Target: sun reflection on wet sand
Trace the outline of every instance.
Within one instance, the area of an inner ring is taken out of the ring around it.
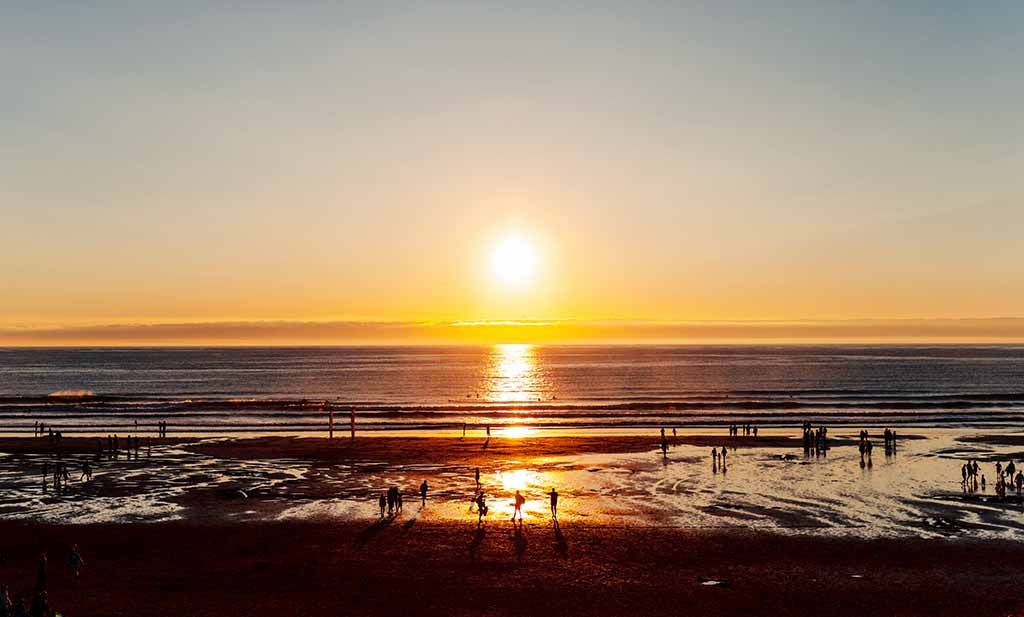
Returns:
[[[542,382],[538,369],[535,346],[526,344],[499,344],[492,348],[486,380],[487,401],[508,403],[537,401],[541,398]]]
[[[534,433],[534,429],[527,426],[511,426],[500,431],[500,436],[516,439],[532,436]]]

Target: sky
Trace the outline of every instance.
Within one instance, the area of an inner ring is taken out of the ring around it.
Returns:
[[[1024,309],[1024,71],[1024,4],[1017,2],[816,2],[608,3],[369,2],[365,3],[3,3],[0,11],[0,344],[462,340],[471,339],[618,340],[849,338],[973,338],[1022,340]],[[496,274],[492,253],[512,236],[529,245],[534,270],[514,285]]]

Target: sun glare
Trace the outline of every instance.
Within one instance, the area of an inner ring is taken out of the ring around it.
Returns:
[[[532,279],[536,269],[538,258],[533,246],[526,240],[518,236],[510,236],[505,239],[495,248],[492,258],[492,264],[495,275],[504,284],[510,286],[523,286]]]

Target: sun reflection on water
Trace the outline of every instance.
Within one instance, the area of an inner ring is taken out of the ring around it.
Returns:
[[[527,344],[502,344],[492,347],[487,378],[487,400],[494,402],[517,403],[537,401],[541,399],[542,380],[538,370],[535,346]]]

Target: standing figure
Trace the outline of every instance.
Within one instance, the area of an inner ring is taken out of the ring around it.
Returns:
[[[511,519],[514,523],[517,513],[519,516],[519,520],[522,521],[522,507],[525,502],[525,498],[521,494],[518,489],[515,494],[514,501],[514,511]]]
[[[557,514],[558,498],[559,496],[557,491],[553,487],[549,493],[550,499],[551,513],[553,518],[557,518]]]
[[[421,506],[425,506],[425,502],[427,497],[428,485],[426,481],[427,480],[423,480],[420,486],[421,502]]]

